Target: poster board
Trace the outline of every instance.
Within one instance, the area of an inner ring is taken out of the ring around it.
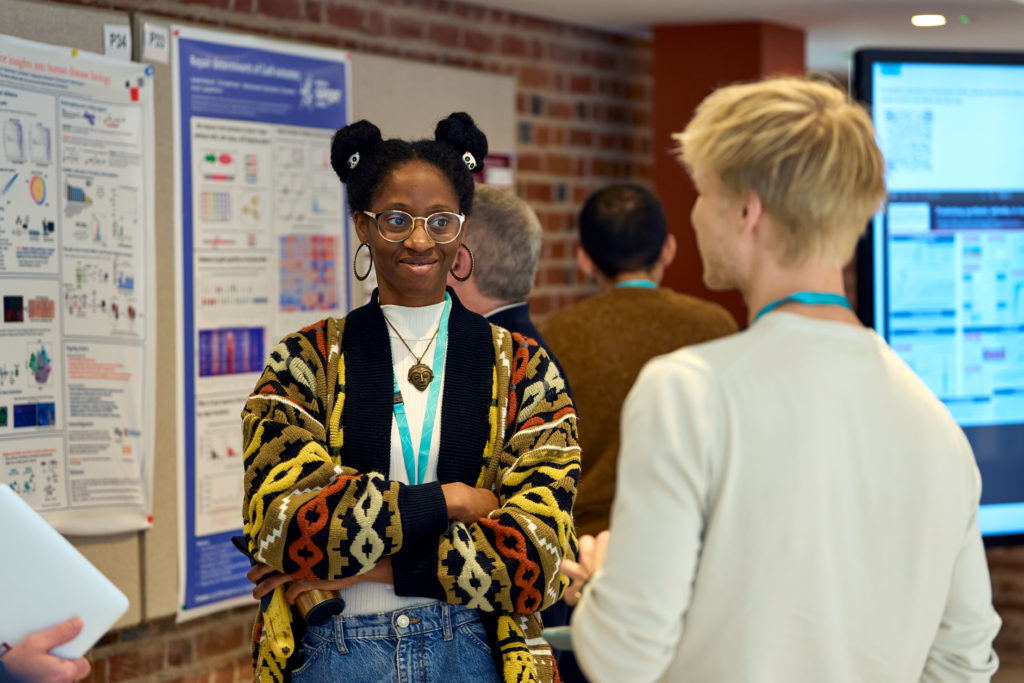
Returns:
[[[3,18],[4,32],[29,40],[59,44],[95,53],[104,53],[104,26],[128,26],[130,22],[126,13],[18,0],[0,0],[0,14]],[[69,538],[83,555],[126,594],[130,602],[129,609],[114,626],[125,626],[140,622],[143,618],[142,563],[140,553],[140,532],[128,532],[99,536],[73,536]]]
[[[173,163],[170,65],[150,60],[154,70],[155,150],[157,185],[154,198],[156,263],[154,279],[157,296],[156,323],[157,327],[155,393],[151,396],[156,412],[154,466],[153,523],[149,530],[93,537],[70,537],[75,546],[128,596],[131,607],[115,626],[122,627],[174,614],[178,605],[176,461],[179,446],[175,432],[176,346],[173,249],[173,180],[168,171]],[[388,137],[430,137],[434,123],[454,109],[469,111],[488,136],[491,150],[511,155],[515,149],[515,77],[352,52],[352,119],[368,118],[378,124]],[[31,40],[63,44],[96,53],[104,52],[104,26],[131,26],[136,60],[140,57],[146,23],[170,30],[169,19],[141,13],[132,14],[27,0],[0,0],[5,32]],[[415,116],[401,116],[409,101],[417,101]]]

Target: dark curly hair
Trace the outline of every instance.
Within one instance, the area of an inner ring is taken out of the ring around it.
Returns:
[[[410,161],[424,161],[438,168],[450,181],[459,201],[459,212],[470,214],[474,191],[473,173],[482,171],[488,148],[486,137],[467,113],[457,112],[436,124],[434,140],[407,141],[399,139],[383,139],[377,126],[363,119],[339,129],[333,137],[331,148],[331,164],[341,181],[345,184],[350,211],[369,210],[376,191],[395,167]]]

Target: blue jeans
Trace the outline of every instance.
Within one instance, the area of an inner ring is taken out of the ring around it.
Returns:
[[[319,626],[308,628],[302,640],[305,661],[293,674],[294,683],[334,683],[340,681],[356,681],[368,683],[430,683],[436,681],[467,681],[486,683],[500,681],[488,637],[476,610],[445,603],[434,604],[386,613],[347,617],[339,615]]]

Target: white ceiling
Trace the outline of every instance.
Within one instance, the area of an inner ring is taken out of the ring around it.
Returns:
[[[721,22],[766,21],[804,29],[807,36],[807,68],[846,75],[851,54],[859,47],[886,47],[1024,50],[1024,0],[805,0],[470,0],[472,3],[635,35],[648,36],[653,25]],[[934,28],[914,28],[909,17],[919,13],[941,13],[947,16],[947,26]],[[959,22],[960,15],[966,15],[970,21],[965,26]]]

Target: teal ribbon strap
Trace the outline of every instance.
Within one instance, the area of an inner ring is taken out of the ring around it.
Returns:
[[[432,368],[436,373],[428,389],[428,399],[418,451],[414,456],[411,433],[396,375],[393,374],[394,388],[394,402],[393,409],[397,424],[406,472],[410,484],[422,484],[425,478],[436,415],[436,411],[442,380],[448,329],[448,323],[451,306],[450,294],[446,293],[435,345],[434,359]]]
[[[792,302],[808,305],[834,305],[843,307],[849,310],[853,310],[845,297],[838,294],[825,292],[803,291],[799,291],[771,302],[765,306],[758,312],[753,321],[754,324],[763,316],[784,304]]]

